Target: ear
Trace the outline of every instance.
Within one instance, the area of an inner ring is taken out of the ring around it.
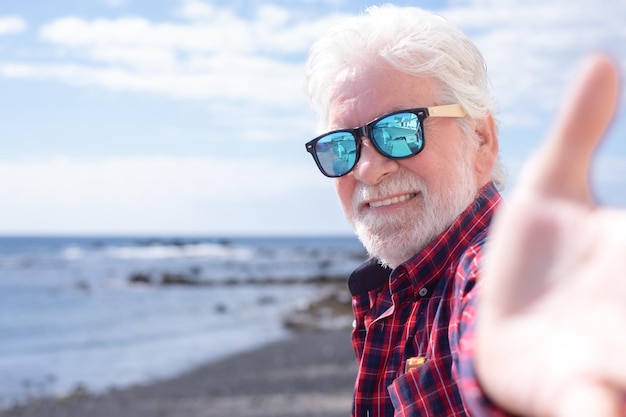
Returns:
[[[486,183],[490,178],[492,169],[495,164],[498,155],[499,147],[497,131],[493,117],[490,113],[488,116],[483,119],[476,121],[474,128],[476,134],[479,142],[475,162],[475,169],[480,178],[484,178]]]

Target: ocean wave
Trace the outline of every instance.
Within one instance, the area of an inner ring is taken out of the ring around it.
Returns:
[[[226,259],[242,261],[246,261],[254,257],[254,250],[243,247],[224,246],[220,244],[200,243],[201,244],[177,245],[131,246],[121,247],[112,247],[104,249],[104,255],[109,258],[126,260],[135,259],[160,259],[183,258],[195,258]]]

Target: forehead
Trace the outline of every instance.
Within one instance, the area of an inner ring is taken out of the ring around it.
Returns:
[[[384,62],[367,66],[363,68],[346,70],[337,77],[332,90],[328,117],[330,129],[355,127],[363,125],[384,114],[403,109],[436,105],[436,93],[437,81],[430,77],[418,77],[396,70]]]

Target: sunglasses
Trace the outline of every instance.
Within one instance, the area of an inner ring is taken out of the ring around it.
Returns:
[[[306,143],[306,149],[313,157],[319,169],[325,176],[333,178],[343,176],[351,172],[359,161],[362,140],[363,136],[368,138],[380,154],[391,159],[404,159],[415,155],[422,151],[425,145],[423,122],[428,117],[438,117],[457,118],[464,117],[465,113],[459,104],[451,104],[424,108],[418,108],[398,111],[384,115],[361,127],[337,130],[326,133]]]

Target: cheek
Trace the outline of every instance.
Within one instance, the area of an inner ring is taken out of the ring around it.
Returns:
[[[460,151],[453,141],[458,140],[458,132],[454,131],[455,135],[447,131],[441,129],[440,125],[434,125],[435,128],[430,131],[430,141],[427,137],[426,145],[423,151],[414,157],[399,161],[404,168],[420,178],[426,184],[428,188],[432,190],[451,185],[454,181],[455,169],[458,164],[458,155]]]
[[[442,175],[443,165],[441,161],[434,157],[433,153],[424,151],[414,157],[404,160],[399,161],[400,165],[427,185],[436,180]]]
[[[349,176],[342,177],[335,180],[335,188],[345,215],[349,219],[353,217],[353,210],[352,203],[356,185],[356,181],[352,175],[347,175]]]

